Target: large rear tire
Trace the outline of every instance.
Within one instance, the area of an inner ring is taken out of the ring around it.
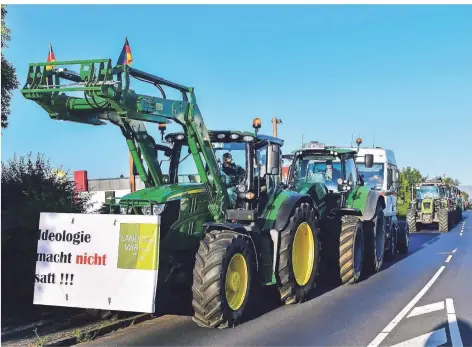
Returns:
[[[200,245],[196,258],[192,290],[193,294],[192,304],[195,311],[193,319],[199,326],[213,328],[226,328],[238,325],[245,314],[253,283],[252,279],[255,272],[255,254],[249,237],[228,230],[216,230],[206,234]]]
[[[316,277],[318,273],[320,248],[319,243],[319,220],[314,208],[307,203],[303,203],[295,209],[286,227],[281,231],[280,248],[278,254],[276,273],[276,277],[281,300],[285,304],[290,304],[299,303],[307,300],[314,289]]]
[[[358,217],[354,216],[343,216],[341,219],[341,232],[339,242],[339,275],[342,284],[352,284],[358,282],[362,274],[364,253],[364,236],[362,228],[362,223]]]
[[[447,209],[441,208],[438,213],[438,226],[439,232],[448,232],[449,230],[449,225],[450,221],[449,214]]]
[[[416,215],[416,209],[414,209],[410,208],[409,210],[408,208],[406,215],[406,219],[408,226],[409,232],[413,233],[417,232]]]
[[[383,264],[385,245],[385,223],[383,210],[380,204],[378,202],[374,218],[370,221],[364,221],[364,227],[365,235],[364,237],[365,243],[364,267],[368,273],[377,273]]]

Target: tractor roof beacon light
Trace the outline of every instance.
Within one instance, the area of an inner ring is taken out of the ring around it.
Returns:
[[[253,123],[253,127],[255,130],[256,135],[261,127],[261,122],[260,118],[254,118]]]
[[[359,152],[359,148],[362,143],[362,140],[359,136],[356,140],[356,142],[358,150]]]
[[[164,123],[159,123],[158,128],[161,133],[161,141],[165,140],[164,139],[164,134],[166,130],[166,124]]]

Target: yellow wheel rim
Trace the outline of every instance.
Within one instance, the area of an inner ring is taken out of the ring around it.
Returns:
[[[302,222],[298,227],[293,240],[292,253],[292,265],[295,278],[298,285],[302,286],[307,284],[311,276],[313,269],[315,253],[314,239],[311,227],[306,222]]]
[[[236,310],[241,307],[245,299],[248,285],[248,273],[246,260],[242,254],[238,253],[231,258],[229,263],[227,273],[226,272],[225,289],[226,297],[228,304],[232,310]]]

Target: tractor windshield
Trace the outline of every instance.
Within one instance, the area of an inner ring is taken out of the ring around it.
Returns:
[[[178,183],[200,183],[200,177],[198,173],[197,167],[193,158],[190,151],[189,147],[186,145],[182,145],[178,166],[178,173],[179,171],[178,179]]]
[[[306,156],[302,157],[299,157],[295,165],[294,180],[295,185],[298,185],[302,183],[322,183],[326,185],[329,190],[338,191],[338,185],[337,181],[339,178],[343,179],[342,172],[342,166],[340,161],[334,161],[335,158],[328,156]]]
[[[364,184],[372,189],[381,190],[383,186],[384,178],[384,163],[375,163],[372,168],[367,168],[364,163],[359,163],[357,164],[360,175],[362,175],[364,179]]]
[[[234,186],[243,182],[244,181],[246,164],[246,143],[235,143],[213,143],[214,152],[219,162],[220,169],[223,175],[226,179],[226,186]]]
[[[440,196],[439,188],[436,186],[422,186],[416,191],[417,195],[417,200],[421,200],[427,198],[439,198]]]

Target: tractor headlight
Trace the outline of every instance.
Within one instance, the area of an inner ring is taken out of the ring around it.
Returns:
[[[159,215],[163,212],[165,208],[165,204],[158,204],[153,206],[153,215]]]
[[[247,135],[243,137],[243,140],[246,142],[250,142],[254,140],[254,137],[252,136]]]
[[[128,214],[128,209],[125,207],[120,207],[120,214],[124,215]]]
[[[340,178],[338,178],[337,181],[338,185],[341,185],[343,182],[344,181]]]
[[[176,136],[176,139],[180,141],[184,139],[184,135],[180,134]]]
[[[239,138],[239,134],[231,134],[230,138],[231,136],[231,139],[235,140]]]

